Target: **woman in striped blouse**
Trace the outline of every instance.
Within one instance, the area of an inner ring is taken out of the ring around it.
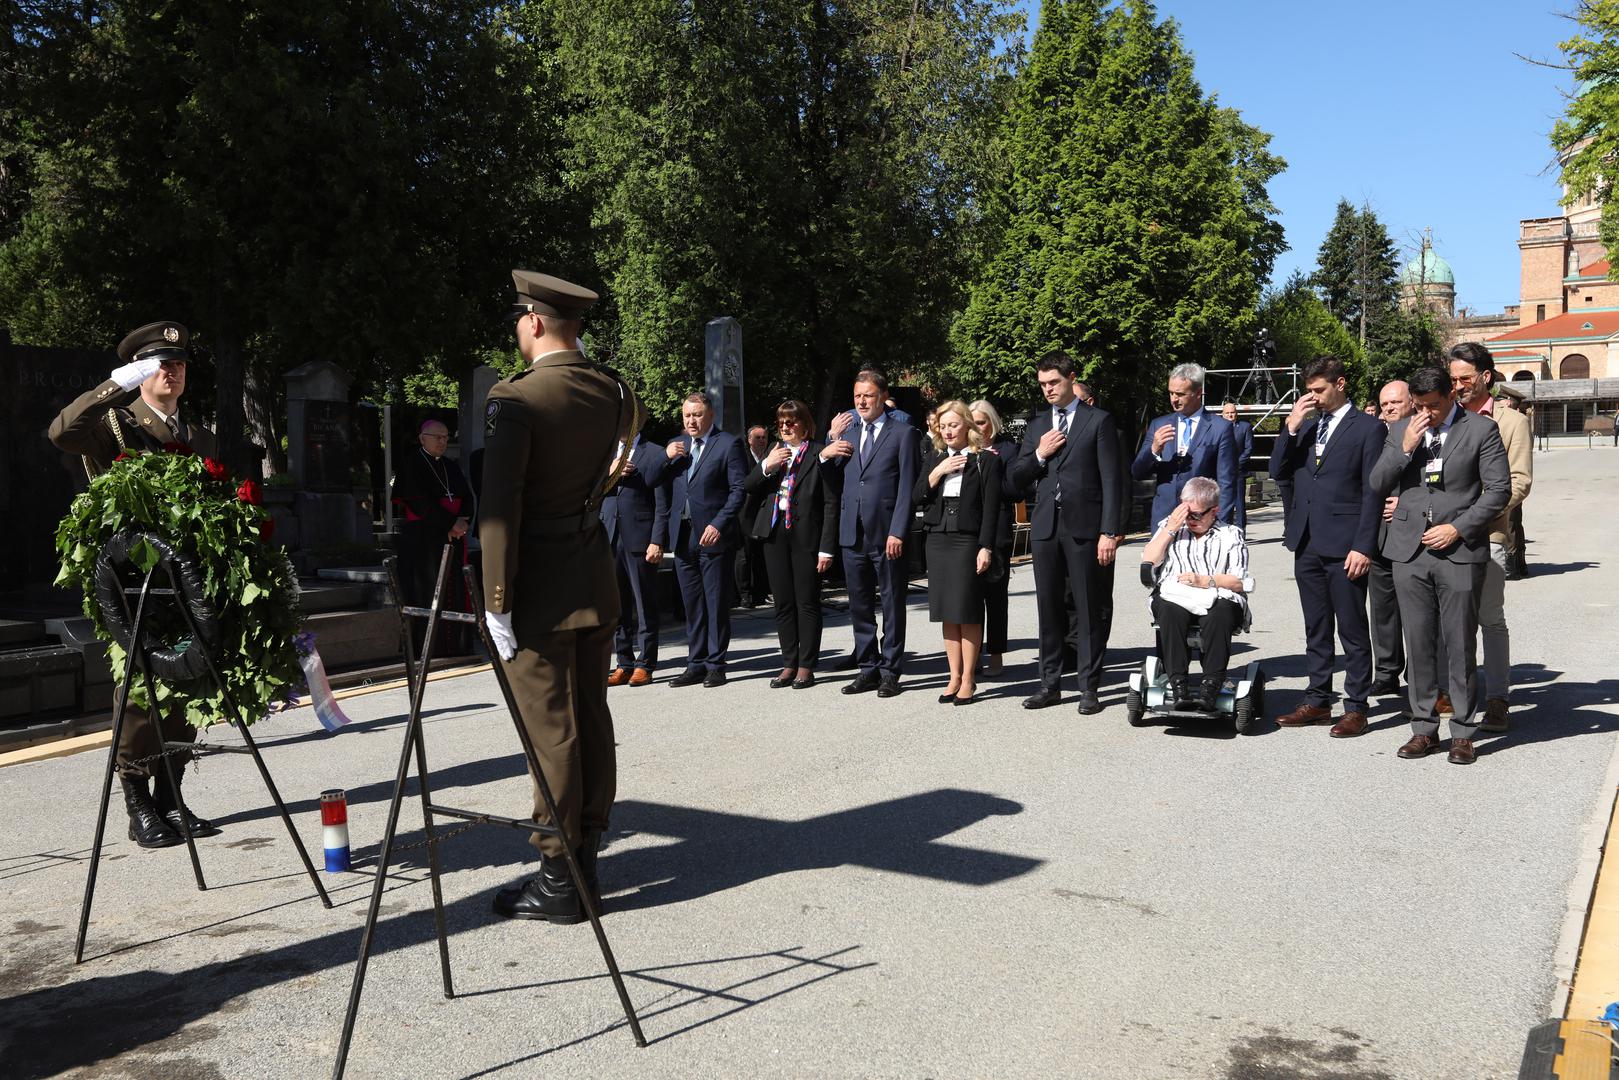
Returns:
[[[1243,530],[1217,521],[1220,492],[1216,480],[1195,476],[1181,488],[1181,502],[1158,527],[1143,552],[1143,561],[1153,566],[1154,591],[1150,603],[1158,625],[1161,657],[1169,683],[1169,699],[1175,707],[1213,711],[1226,676],[1232,634],[1246,620],[1248,596],[1254,588]],[[1196,699],[1191,696],[1187,684],[1190,660],[1186,640],[1194,616],[1202,616],[1200,638],[1204,676]]]

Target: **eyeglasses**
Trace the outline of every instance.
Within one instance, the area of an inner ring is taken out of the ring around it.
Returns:
[[[778,426],[783,427],[792,426],[796,427],[801,426],[801,422],[797,419],[793,417],[782,417],[778,419]]]
[[[1202,511],[1198,511],[1188,508],[1187,515],[1188,520],[1199,521],[1214,514],[1218,507],[1211,507]]]

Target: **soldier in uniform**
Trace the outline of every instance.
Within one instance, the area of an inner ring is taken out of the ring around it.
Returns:
[[[640,402],[617,374],[586,359],[576,346],[582,318],[597,294],[551,276],[514,270],[516,336],[528,369],[492,388],[486,403],[484,488],[480,519],[487,627],[505,667],[527,731],[563,820],[551,823],[536,785],[533,821],[559,825],[579,860],[594,900],[596,855],[616,793],[615,741],[605,691],[620,602],[613,558],[598,511],[603,494],[615,481],[643,418]],[[537,834],[532,840],[542,855],[538,875],[496,893],[493,910],[504,916],[573,924],[585,918],[558,836]]]
[[[169,320],[145,324],[125,337],[116,350],[121,363],[108,380],[72,401],[52,422],[48,436],[59,449],[82,455],[88,476],[95,477],[125,451],[155,451],[183,447],[210,458],[217,452],[214,434],[202,425],[185,421],[179,414],[179,400],[185,389],[189,355],[187,328]],[[127,710],[115,758],[130,821],[129,838],[145,849],[182,844],[185,824],[166,781],[156,784],[155,802],[151,784],[153,762],[141,760],[159,752],[158,729],[168,743],[193,742],[197,731],[180,715],[163,715],[155,725],[152,716],[132,705]],[[192,815],[189,823],[194,836],[218,833],[209,823]],[[185,760],[174,761],[176,782],[183,778]]]

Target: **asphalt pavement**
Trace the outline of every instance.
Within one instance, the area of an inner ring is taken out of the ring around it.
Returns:
[[[1152,642],[1133,544],[1125,547],[1102,715],[1079,716],[1071,703],[1034,713],[1018,706],[1035,685],[1033,575],[1014,571],[1011,663],[972,708],[937,705],[945,665],[923,591],[912,595],[906,692],[893,700],[839,695],[850,674],[827,672],[813,691],[768,690],[777,668],[772,618],[762,610],[737,617],[728,687],[669,689],[685,653],[678,630],[667,629],[659,684],[610,692],[619,743],[619,800],[601,865],[609,936],[651,1045],[634,1046],[589,928],[505,923],[488,910],[492,891],[524,874],[531,851],[515,831],[478,825],[442,845],[455,999],[442,996],[423,847],[401,851],[389,881],[348,1072],[349,1077],[1036,1077],[1324,1080],[1483,1080],[1516,1076],[1526,1029],[1560,1010],[1589,882],[1585,877],[1613,800],[1618,572],[1609,553],[1619,527],[1618,450],[1543,451],[1527,512],[1532,578],[1507,586],[1516,683],[1512,732],[1485,740],[1474,767],[1394,757],[1408,730],[1393,701],[1379,702],[1364,738],[1333,741],[1325,730],[1128,727],[1123,682]],[[0,1075],[24,1077],[311,1078],[331,1069],[403,732],[403,690],[345,700],[352,726],[328,736],[305,708],[254,727],[311,854],[320,860],[319,791],[347,788],[355,870],[324,878],[337,906],[321,908],[248,757],[210,756],[186,784],[188,800],[225,830],[199,847],[209,891],[194,888],[184,848],[145,853],[126,840],[116,800],[82,966],[71,959],[105,752],[1,768],[0,896],[13,931],[0,946]],[[424,727],[436,798],[449,805],[520,816],[530,798],[519,749],[490,673],[430,683]],[[1301,614],[1275,510],[1252,520],[1255,625],[1233,663],[1263,660],[1272,716],[1291,708],[1303,687]],[[830,621],[822,658],[844,654],[851,636],[843,615]],[[420,806],[406,801],[400,843],[422,840]]]

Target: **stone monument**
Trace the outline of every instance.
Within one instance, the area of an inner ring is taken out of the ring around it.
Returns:
[[[742,331],[738,321],[731,317],[720,317],[707,322],[705,330],[705,389],[715,404],[715,427],[740,435],[745,434],[746,424],[744,384]]]
[[[307,551],[371,544],[374,539],[370,514],[356,497],[354,428],[349,396],[352,379],[341,367],[326,361],[314,361],[286,373],[288,418],[287,431],[289,465],[297,490],[294,501],[299,546]]]

